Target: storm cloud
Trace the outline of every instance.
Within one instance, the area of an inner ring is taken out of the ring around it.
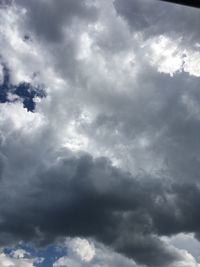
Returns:
[[[153,267],[199,266],[198,259],[192,248],[187,250],[174,245],[173,240],[181,234],[194,237],[198,243],[200,235],[200,222],[199,209],[200,195],[199,170],[200,153],[199,136],[200,132],[199,85],[200,70],[199,33],[198,29],[200,14],[198,10],[153,0],[103,1],[31,1],[18,0],[1,4],[0,25],[1,65],[0,74],[0,244],[2,248],[23,242],[39,248],[48,245],[61,243],[68,238],[91,239],[97,247],[102,246],[99,252],[112,250],[113,259],[106,256],[104,264],[131,266],[142,265]],[[70,264],[86,266],[72,254],[56,260],[54,267]],[[10,256],[2,253],[3,260]],[[82,245],[88,245],[79,239]]]

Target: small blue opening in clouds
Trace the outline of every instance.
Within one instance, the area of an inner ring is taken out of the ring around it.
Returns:
[[[39,97],[41,98],[45,97],[45,94],[44,89],[38,86],[33,86],[29,83],[25,82],[21,82],[20,84],[16,85],[12,85],[10,82],[10,77],[8,68],[5,66],[3,66],[3,81],[1,85],[0,83],[0,103],[12,102],[13,101],[9,99],[8,95],[9,93],[17,96],[20,97],[23,103],[24,109],[25,107],[28,111],[33,112],[35,109],[36,104],[35,101],[35,97]]]
[[[45,96],[44,91],[40,88],[36,87],[32,87],[30,83],[27,83],[23,82],[25,83],[20,83],[20,84],[14,87],[14,94],[22,98],[24,107],[25,108],[29,111],[33,112],[35,108],[35,104],[34,99],[35,97],[39,97],[41,98]]]
[[[36,267],[52,267],[55,262],[57,259],[66,255],[67,255],[67,251],[66,248],[56,245],[50,245],[44,248],[38,248],[38,249],[30,245],[29,245],[22,243],[23,244],[19,244],[14,248],[6,248],[4,249],[4,253],[7,255],[9,255],[14,251],[18,249],[22,249],[24,250],[31,255],[32,258],[41,258],[44,260],[35,264]]]

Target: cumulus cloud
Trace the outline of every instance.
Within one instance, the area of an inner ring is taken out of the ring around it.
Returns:
[[[77,238],[73,239],[68,238],[65,244],[68,254],[67,256],[64,256],[58,259],[54,262],[53,267],[70,266],[78,266],[101,267],[109,267],[107,266],[116,267],[120,266],[131,267],[140,267],[145,265],[140,265],[135,263],[134,261],[129,258],[123,256],[113,251],[107,247],[99,243],[90,240]],[[187,266],[194,267],[198,267],[199,265],[193,256],[185,250],[178,249],[171,244],[168,249],[175,251],[177,255],[177,260],[171,264],[166,266],[174,267],[176,266],[189,267]],[[86,262],[85,260],[79,253],[75,254],[71,253],[71,251],[74,251],[74,243],[76,243],[76,249],[78,245],[78,251],[90,251],[95,249],[95,253],[91,259]],[[169,241],[165,240],[166,244]],[[88,244],[90,246],[90,250],[89,248]]]
[[[53,267],[58,267],[70,265],[71,266],[78,266],[101,267],[105,267],[109,266],[114,267],[122,266],[122,265],[126,267],[140,267],[134,261],[114,252],[107,247],[97,242],[81,238],[77,238],[71,239],[68,238],[66,243],[65,241],[65,247],[68,252],[68,255],[60,258],[54,263]],[[84,252],[84,256],[86,250],[88,256],[88,252],[92,253],[92,257],[88,258],[82,257]]]
[[[41,260],[36,258],[35,259],[30,256],[27,252],[21,249],[17,249],[19,250],[11,251],[13,252],[9,255],[8,255],[3,252],[0,253],[0,264],[2,267],[6,267],[10,266],[15,267],[33,267],[37,266],[35,264]]]
[[[6,97],[0,104],[0,242],[1,246],[12,245],[22,240],[38,246],[60,242],[68,236],[66,245],[70,254],[60,258],[54,263],[54,267],[69,265],[74,266],[140,266],[198,266],[196,254],[187,247],[182,247],[166,238],[183,233],[192,234],[198,240],[200,233],[200,219],[198,212],[200,197],[199,170],[199,134],[200,130],[199,89],[199,32],[197,27],[200,16],[199,10],[171,5],[152,0],[104,1],[35,1],[17,0],[0,8],[0,44],[2,48],[0,60],[0,81],[3,81],[2,91]],[[35,106],[29,113],[23,101],[30,100],[31,88],[42,88],[45,92],[43,99],[36,94],[31,96]],[[14,257],[3,253],[2,257],[12,262]],[[5,84],[18,88],[18,95]],[[26,96],[20,85],[31,85],[26,88]],[[114,251],[109,258],[110,250]]]
[[[95,255],[95,249],[93,244],[87,240],[85,239],[78,238],[68,241],[69,243],[68,247],[70,247],[72,251],[73,252],[79,256],[82,261],[89,262],[92,260]]]

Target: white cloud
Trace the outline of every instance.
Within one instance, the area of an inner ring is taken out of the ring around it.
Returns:
[[[0,125],[2,130],[9,125],[9,130],[7,129],[7,134],[9,134],[9,131],[18,130],[20,130],[25,134],[29,132],[33,133],[35,131],[43,126],[43,118],[40,114],[36,113],[32,113],[23,108],[23,104],[20,102],[16,102],[14,103],[10,103],[0,104],[0,112],[1,116],[0,121]]]
[[[89,242],[88,240],[79,238],[75,238],[75,239],[70,240],[67,242],[67,246],[76,254],[80,257],[81,261],[88,262],[89,262],[94,258],[95,254],[95,248],[93,244],[94,243]]]
[[[62,266],[77,267],[81,266],[88,267],[118,267],[122,266],[127,267],[140,267],[140,265],[137,265],[134,261],[127,258],[119,254],[114,252],[100,243],[85,239],[81,238],[74,238],[70,239],[68,237],[65,244],[68,255],[60,258],[56,260],[52,267],[64,267]]]
[[[5,253],[1,252],[0,255],[0,266],[3,267],[34,267],[36,266],[35,263],[38,262],[39,259],[33,258],[25,251],[20,249],[21,250],[16,250],[11,253],[10,255],[6,255]]]
[[[169,37],[164,35],[159,36],[151,39],[147,41],[144,45],[150,48],[147,53],[149,59],[152,65],[156,67],[159,72],[170,74],[171,77],[178,72],[182,72],[183,71],[187,72],[191,75],[198,77],[200,76],[200,70],[199,66],[200,60],[200,53],[194,49],[193,51],[191,47],[183,46],[181,39],[173,39]]]
[[[70,259],[67,257],[62,257],[58,259],[53,265],[53,267],[80,267],[83,265],[81,265],[75,261]]]
[[[159,36],[152,40],[150,40],[150,45],[151,49],[149,53],[149,56],[150,60],[155,67],[157,67],[157,68],[159,72],[168,73],[172,76],[177,72],[178,72],[182,71],[184,59],[183,60],[184,51],[180,48],[179,41],[180,40],[171,40],[165,36]]]

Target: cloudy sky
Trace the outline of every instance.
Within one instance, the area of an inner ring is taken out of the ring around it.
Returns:
[[[198,9],[171,4],[156,0],[0,0],[0,267],[195,267],[200,267],[200,107],[200,13]]]

